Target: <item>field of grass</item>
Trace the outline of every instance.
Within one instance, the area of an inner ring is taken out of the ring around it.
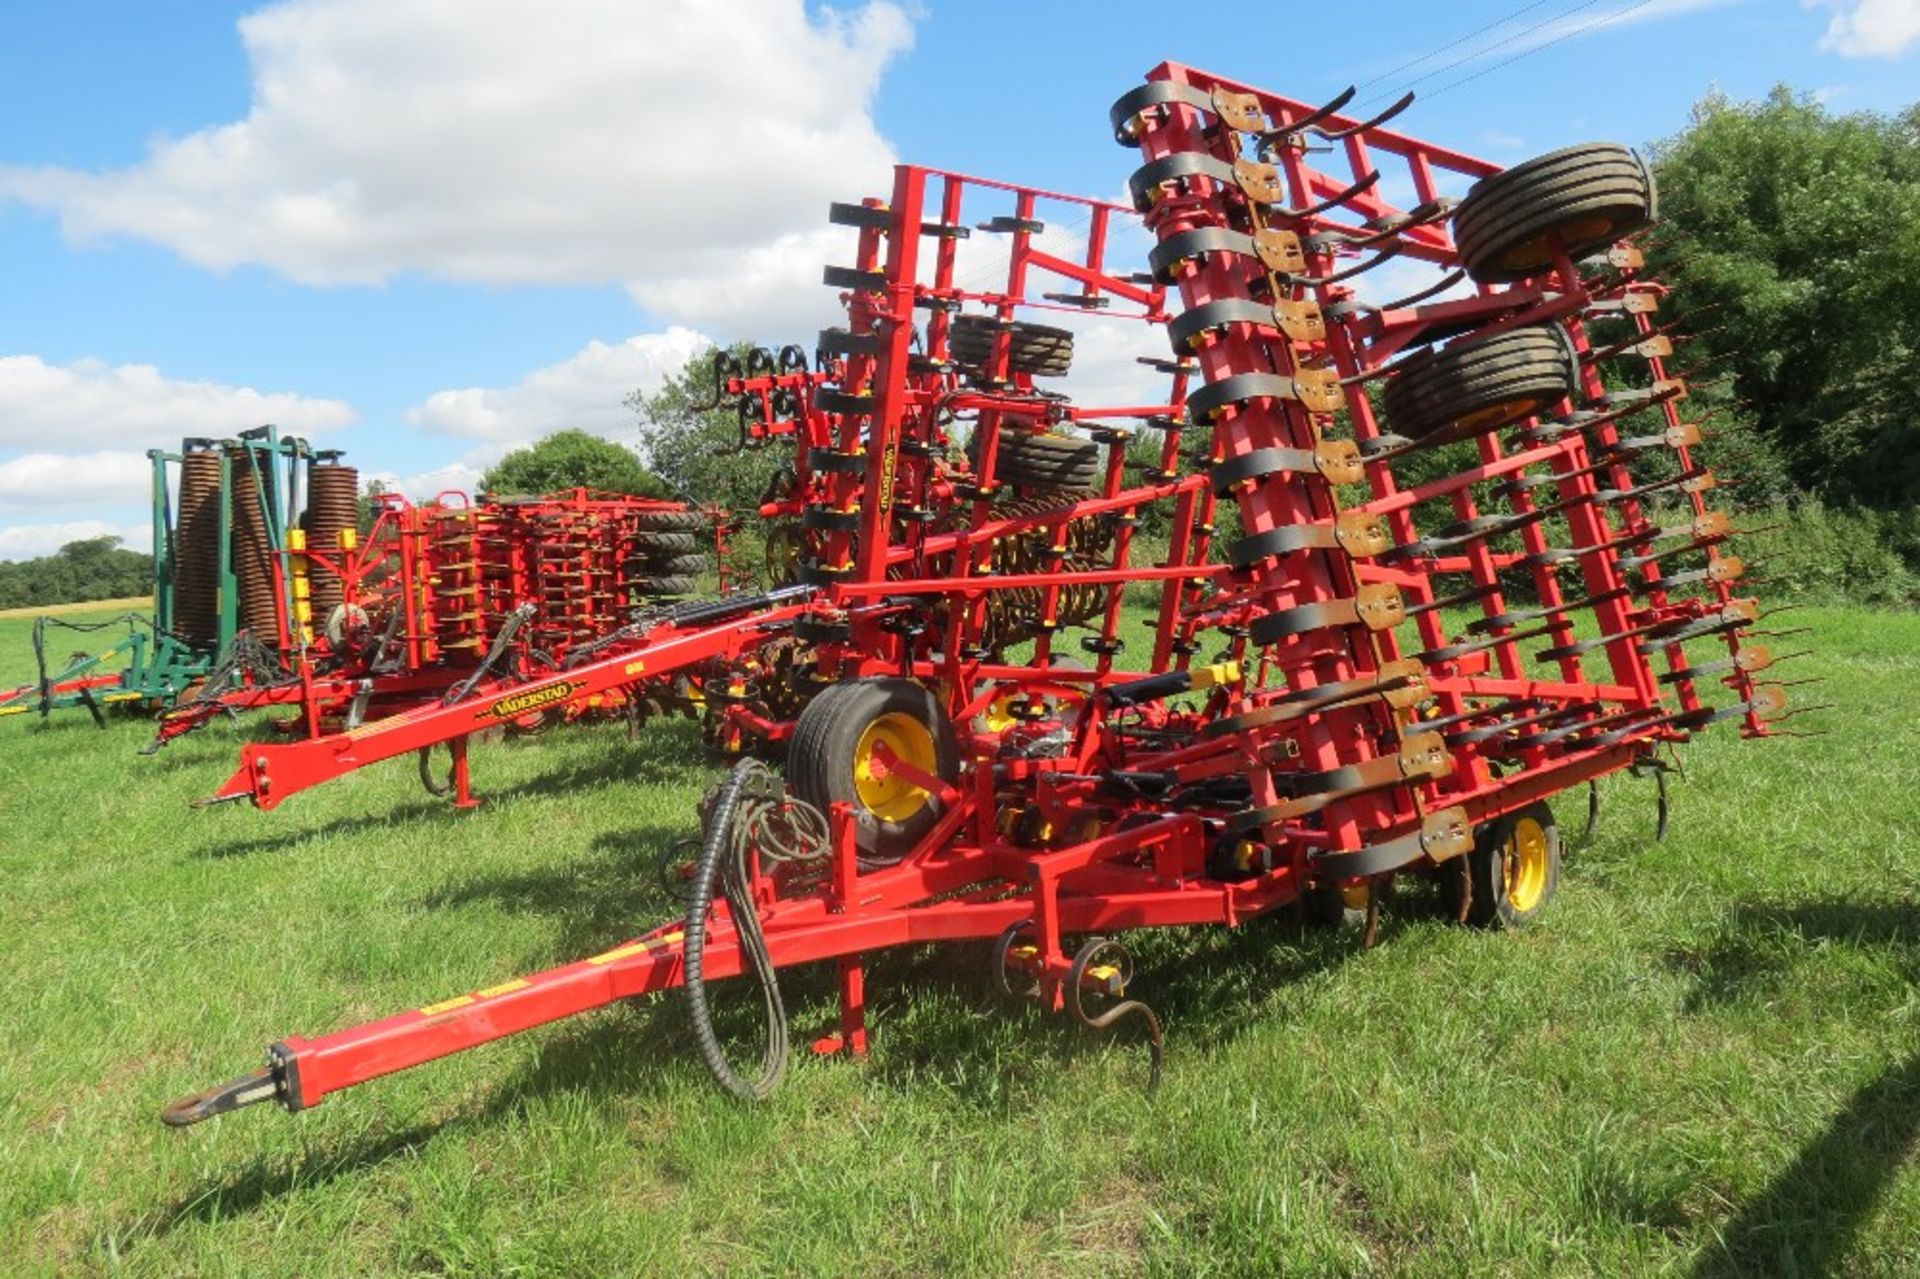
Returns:
[[[1920,1274],[1920,616],[1809,610],[1817,656],[1784,673],[1826,675],[1824,737],[1746,743],[1722,726],[1684,754],[1671,839],[1654,844],[1651,782],[1611,779],[1598,838],[1572,848],[1560,894],[1534,929],[1501,936],[1443,922],[1423,886],[1403,891],[1370,952],[1350,933],[1301,935],[1289,920],[1138,938],[1135,989],[1168,1023],[1167,1083],[1147,1100],[1140,1052],[990,996],[983,947],[891,954],[870,976],[875,1051],[865,1064],[803,1060],[775,1100],[751,1109],[720,1095],[697,1062],[677,996],[606,1010],[356,1089],[298,1117],[261,1107],[181,1133],[160,1127],[161,1104],[257,1065],[271,1039],[332,1029],[594,952],[672,914],[650,868],[661,842],[689,831],[707,770],[691,725],[569,731],[475,750],[486,808],[464,815],[427,798],[400,761],[295,798],[275,813],[186,807],[226,776],[245,728],[216,727],[143,759],[141,721],[0,722],[0,1268],[16,1274],[732,1274]],[[788,983],[797,1038],[831,1018],[827,979],[801,972]],[[30,677],[25,621],[0,620],[0,685]],[[1585,805],[1575,794],[1560,807],[1574,829]]]

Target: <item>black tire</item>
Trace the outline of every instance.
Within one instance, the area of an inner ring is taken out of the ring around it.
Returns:
[[[1094,441],[1072,436],[1038,435],[1008,429],[1000,433],[996,447],[992,480],[1021,489],[1046,491],[1085,490],[1100,487],[1106,468],[1103,446]],[[978,452],[970,442],[968,455],[978,469]]]
[[[690,554],[701,550],[701,539],[693,532],[641,530],[635,533],[632,539],[632,549],[638,556]]]
[[[1573,394],[1579,385],[1577,357],[1562,331],[1555,325],[1530,325],[1482,338],[1467,338],[1441,348],[1427,348],[1400,362],[1383,390],[1384,413],[1393,432],[1412,439],[1459,438],[1492,429],[1532,415]]]
[[[1473,850],[1442,864],[1439,877],[1442,905],[1451,917],[1460,920],[1464,901],[1466,925],[1482,928],[1512,928],[1533,920],[1557,892],[1563,844],[1549,807],[1542,801],[1480,827]]]
[[[696,575],[707,571],[713,567],[713,558],[710,554],[671,554],[649,555],[639,562],[643,567],[644,576],[677,576]]]
[[[1479,283],[1512,282],[1542,273],[1552,266],[1549,237],[1558,233],[1570,258],[1577,260],[1651,224],[1656,214],[1656,194],[1651,171],[1631,149],[1613,142],[1578,144],[1543,155],[1476,182],[1453,215],[1454,235],[1464,269]]]
[[[655,532],[687,532],[698,533],[712,529],[712,522],[704,513],[688,510],[643,512],[636,517],[635,527],[640,530]]]
[[[1008,362],[1010,372],[1039,376],[1064,376],[1070,369],[1074,335],[1065,329],[1016,321],[1012,323]],[[949,330],[949,348],[953,360],[962,367],[978,374],[990,366],[995,340],[1000,332],[1000,321],[994,317],[975,315],[956,315]]]
[[[1324,929],[1359,928],[1365,925],[1367,910],[1364,904],[1356,906],[1349,899],[1345,887],[1338,884],[1315,884],[1308,887],[1302,897],[1303,917],[1309,927]]]
[[[627,586],[632,594],[639,596],[683,596],[697,593],[697,583],[694,578],[683,576],[658,576],[633,579]]]
[[[922,685],[900,678],[874,678],[839,682],[825,688],[806,705],[797,720],[788,750],[788,780],[793,793],[826,814],[837,801],[854,806],[857,845],[872,858],[891,861],[906,855],[939,819],[942,807],[939,797],[909,787],[891,799],[898,807],[876,811],[863,798],[854,772],[870,730],[914,732],[923,738],[933,764],[930,771],[951,785],[958,777],[958,750],[952,727],[934,695]],[[907,808],[917,795],[918,805]]]

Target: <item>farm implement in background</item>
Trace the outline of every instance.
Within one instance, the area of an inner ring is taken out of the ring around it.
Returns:
[[[178,452],[150,450],[155,612],[149,617],[131,613],[107,623],[73,623],[52,615],[35,619],[34,642],[38,679],[0,695],[0,716],[86,707],[103,728],[106,706],[171,707],[224,665],[245,664],[262,635],[281,635],[295,603],[289,584],[273,572],[273,551],[295,533],[302,504],[335,513],[344,491],[345,520],[352,524],[356,494],[351,469],[336,465],[337,453],[321,451],[266,424],[229,439],[188,438]],[[52,631],[120,637],[98,653],[74,652],[57,670],[48,663]]]
[[[1377,908],[1396,876],[1432,876],[1461,923],[1497,927],[1531,920],[1556,891],[1564,844],[1548,800],[1621,769],[1659,773],[1666,749],[1719,722],[1765,737],[1788,716],[1722,515],[1654,319],[1662,297],[1629,240],[1655,216],[1651,176],[1635,154],[1611,143],[1571,147],[1506,170],[1386,127],[1411,99],[1367,120],[1246,86],[1167,62],[1111,108],[1114,138],[1137,153],[1129,206],[904,165],[887,197],[831,208],[855,240],[851,265],[827,267],[848,319],[820,335],[816,364],[721,370],[749,434],[788,441],[793,463],[760,508],[793,582],[766,594],[664,610],[580,651],[572,669],[490,687],[485,698],[370,723],[345,736],[254,748],[222,794],[267,804],[351,765],[469,736],[480,723],[647,675],[698,670],[723,743],[785,751],[785,777],[743,758],[703,803],[699,852],[681,867],[686,915],[591,957],[323,1036],[282,1040],[260,1070],[166,1108],[178,1125],[272,1098],[297,1111],[349,1086],[631,996],[684,987],[701,1055],[726,1089],[757,1098],[779,1084],[790,1054],[778,968],[832,960],[840,971],[841,1027],[817,1049],[864,1049],[864,953],[915,942],[990,939],[995,982],[1095,1027],[1135,1026],[1159,1065],[1163,1029],[1132,988],[1125,929],[1243,923],[1288,906],[1324,922]],[[1084,405],[1050,387],[1071,370],[1074,332],[1023,315],[1087,311],[1166,333],[1165,393],[1137,406]],[[714,1033],[707,984],[745,974],[762,990],[767,1032],[759,1064],[743,1071]],[[1405,299],[1370,301],[1352,283],[1394,257],[1436,264],[1447,278]],[[1160,591],[1144,669],[1123,668],[1122,595],[1147,583]],[[978,234],[1005,244],[1005,275],[974,288],[956,272],[961,244]],[[1171,508],[1167,553],[1143,564],[1135,536],[1141,511]],[[1145,271],[1109,263],[1114,244],[1145,231]],[[1083,233],[1071,250],[1045,233],[1064,224]]]

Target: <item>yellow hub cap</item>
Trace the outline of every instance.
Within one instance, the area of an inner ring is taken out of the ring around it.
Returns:
[[[1513,909],[1524,914],[1538,907],[1545,895],[1550,857],[1549,838],[1543,826],[1533,818],[1522,817],[1516,821],[1503,850],[1504,881],[1507,898]]]
[[[1500,257],[1500,264],[1507,269],[1543,269],[1553,262],[1549,235],[1558,232],[1564,244],[1576,246],[1610,234],[1615,224],[1614,218],[1606,215],[1595,215],[1565,223],[1509,249]]]
[[[896,711],[879,717],[864,731],[854,749],[853,766],[855,790],[861,805],[881,821],[896,822],[910,818],[928,803],[928,793],[896,772],[876,766],[876,748],[883,744],[894,758],[929,776],[937,772],[937,762],[932,732],[916,718]]]
[[[1475,430],[1483,427],[1502,425],[1532,414],[1542,406],[1543,402],[1539,397],[1527,397],[1494,405],[1458,418],[1458,424],[1462,429]]]

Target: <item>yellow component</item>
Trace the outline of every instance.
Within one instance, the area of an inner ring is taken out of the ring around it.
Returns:
[[[297,600],[304,600],[310,598],[310,583],[305,573],[296,571],[293,582],[294,594]]]
[[[531,983],[524,978],[516,978],[509,981],[476,992],[476,997],[482,999],[496,997],[514,992],[529,987]]]
[[[1538,821],[1530,817],[1518,818],[1502,851],[1505,889],[1509,903],[1518,912],[1530,912],[1541,903],[1546,889],[1550,852],[1547,833]]]
[[[114,703],[118,702],[140,700],[144,698],[145,694],[135,691],[110,693],[103,696],[99,699],[105,703]]]
[[[1241,678],[1241,665],[1236,660],[1223,663],[1192,668],[1190,688],[1195,690],[1209,688],[1217,685],[1235,682]]]
[[[597,965],[604,965],[647,952],[655,943],[646,939],[627,944],[588,958],[585,962]],[[663,946],[683,940],[684,932],[672,932],[656,940]]]
[[[422,1015],[430,1017],[472,1004],[476,1001],[472,995],[461,995],[438,1003],[422,1007],[418,1010]]]
[[[348,551],[355,549],[357,545],[357,530],[350,528],[345,528],[338,533],[338,545],[341,550]]]
[[[288,550],[296,552],[302,552],[306,550],[306,531],[296,526],[287,530]]]
[[[855,745],[852,764],[855,789],[860,804],[880,820],[897,822],[910,818],[928,803],[928,793],[896,773],[876,777],[873,768],[875,750],[883,742],[895,757],[922,773],[933,774],[937,767],[934,740],[928,727],[909,714],[894,712],[881,716],[868,726]]]
[[[1339,890],[1343,905],[1350,909],[1362,910],[1368,907],[1371,895],[1370,886],[1364,882],[1359,882],[1342,885]]]
[[[0,716],[12,715],[23,713],[29,708],[23,705],[17,706],[0,707]]]

